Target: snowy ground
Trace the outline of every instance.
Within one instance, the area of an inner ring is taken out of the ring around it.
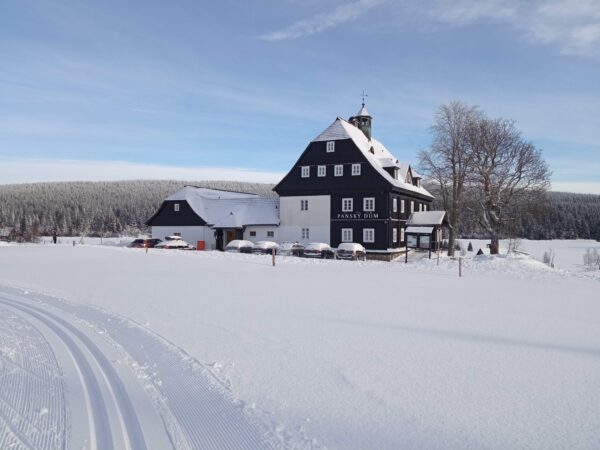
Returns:
[[[228,448],[267,447],[351,449],[379,448],[599,448],[600,438],[600,276],[581,267],[584,250],[600,243],[579,241],[523,242],[523,249],[536,256],[552,245],[557,257],[555,271],[526,256],[466,258],[464,278],[457,278],[457,261],[412,258],[411,263],[315,261],[281,257],[273,268],[268,257],[210,252],[143,251],[112,246],[30,245],[0,246],[0,309],[0,376],[4,387],[7,374],[25,381],[7,403],[0,397],[0,435],[8,439],[39,439],[31,448],[60,448],[61,439],[72,439],[73,405],[80,405],[65,393],[77,380],[68,374],[74,369],[59,357],[62,344],[33,314],[53,315],[84,333],[109,361],[132,400],[133,411],[154,411],[148,417],[137,414],[141,429],[165,430],[192,448]],[[40,400],[35,377],[9,365],[24,367],[32,357],[42,359],[45,369],[39,377],[53,380]],[[119,405],[107,405],[111,436],[124,435],[117,419],[121,414]],[[208,444],[192,436],[193,430],[217,430],[217,444]],[[240,436],[239,441],[222,441],[229,431]],[[166,425],[161,428],[150,426],[158,416]],[[138,401],[152,404],[152,408],[140,408]],[[35,428],[14,429],[21,422]]]

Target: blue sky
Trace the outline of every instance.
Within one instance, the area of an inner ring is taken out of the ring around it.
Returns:
[[[439,104],[455,99],[478,105],[490,115],[516,119],[525,136],[543,149],[553,171],[555,188],[600,193],[600,3],[596,0],[459,0],[452,2],[437,0],[288,0],[197,2],[131,1],[4,0],[0,5],[0,183],[66,179],[167,178],[232,178],[275,182],[290,167],[308,143],[338,116],[349,117],[359,109],[362,89],[368,92],[367,106],[374,117],[374,135],[402,160],[414,163],[417,151],[429,145],[432,117]]]

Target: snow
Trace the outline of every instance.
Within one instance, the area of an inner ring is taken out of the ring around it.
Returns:
[[[406,234],[407,233],[414,233],[427,234],[431,234],[433,230],[433,227],[420,227],[410,226],[405,229]]]
[[[422,225],[438,225],[442,224],[444,219],[446,215],[446,211],[424,211],[420,212],[412,212],[407,222],[407,226],[411,226],[413,225],[417,226]]]
[[[587,241],[522,242],[522,248],[534,254],[551,244],[556,252],[558,269],[552,269],[526,255],[470,257],[463,261],[463,278],[458,278],[458,262],[442,256],[440,263],[416,252],[409,256],[410,263],[356,262],[279,257],[274,268],[266,256],[214,252],[144,251],[113,246],[21,245],[0,247],[0,283],[68,300],[74,309],[89,308],[136,323],[182,350],[219,381],[252,422],[259,422],[264,433],[277,435],[285,448],[395,449],[400,448],[594,448],[600,447],[600,302],[597,296],[600,278],[580,267],[585,248],[600,244]],[[121,334],[107,326],[106,333],[118,342],[129,342]],[[146,363],[151,368],[153,358],[161,352],[150,351]],[[160,369],[153,381],[157,386],[162,379]]]
[[[210,225],[223,228],[240,228],[245,225],[279,225],[279,197],[262,197],[252,194],[239,193],[187,186],[165,199],[169,201],[187,201],[196,214]]]

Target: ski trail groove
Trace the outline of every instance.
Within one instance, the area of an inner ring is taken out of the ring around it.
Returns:
[[[72,325],[61,318],[45,310],[0,296],[0,302],[13,307],[34,317],[54,331],[66,345],[74,360],[81,375],[83,383],[86,387],[88,402],[93,419],[94,428],[93,437],[99,450],[109,450],[113,448],[113,438],[106,406],[99,383],[91,367],[77,343],[62,329],[64,328],[79,340],[92,355],[101,370],[102,374],[111,393],[112,398],[118,406],[118,413],[126,448],[143,450],[148,449],[136,414],[128,394],[119,377],[109,361],[95,344],[84,334]]]

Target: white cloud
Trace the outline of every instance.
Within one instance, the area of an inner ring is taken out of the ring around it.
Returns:
[[[552,182],[552,191],[567,192],[579,193],[594,194],[600,194],[600,182]]]
[[[230,180],[254,182],[276,183],[283,177],[282,173],[262,171],[240,168],[202,167],[181,167],[177,166],[145,164],[119,161],[92,161],[76,160],[42,159],[0,158],[0,184],[54,181],[99,181],[145,179],[171,179],[196,181],[211,180]]]
[[[322,32],[326,30],[354,20],[361,16],[374,7],[384,2],[386,0],[358,0],[353,2],[340,5],[333,10],[329,12],[317,14],[299,21],[282,30],[272,32],[261,36],[262,39],[272,41],[297,38]]]

